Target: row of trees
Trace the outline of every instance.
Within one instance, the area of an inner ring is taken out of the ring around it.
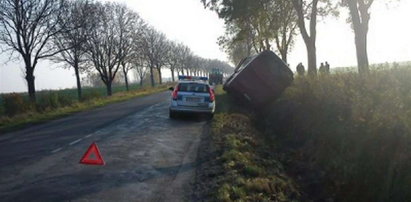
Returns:
[[[28,90],[31,101],[35,102],[35,81],[34,72],[39,60],[48,59],[57,63],[63,63],[74,70],[76,76],[79,100],[82,96],[80,74],[96,72],[107,88],[107,95],[112,95],[112,84],[119,72],[123,73],[127,90],[129,85],[128,72],[133,69],[138,76],[141,83],[148,74],[152,86],[162,82],[162,70],[167,69],[171,70],[173,82],[177,74],[205,75],[216,67],[223,72],[229,72],[233,69],[227,64],[221,61],[204,59],[195,55],[186,45],[169,40],[165,35],[146,23],[138,14],[123,4],[85,0],[0,0],[0,41],[4,50],[11,54],[17,53],[24,60]]]
[[[309,75],[317,75],[317,52],[316,48],[317,32],[317,21],[328,15],[338,15],[341,8],[348,8],[350,16],[348,20],[352,25],[354,31],[358,65],[358,70],[360,74],[368,74],[369,70],[369,66],[367,50],[367,41],[368,27],[370,19],[370,8],[375,0],[340,0],[338,1],[330,0],[234,0],[230,1],[220,0],[201,0],[205,7],[217,12],[220,18],[224,19],[226,23],[226,32],[224,36],[220,37],[219,43],[227,52],[234,63],[236,63],[244,57],[266,50],[274,49],[272,43],[276,45],[276,50],[281,56],[284,61],[287,62],[287,55],[291,50],[298,28],[307,48],[308,70]]]

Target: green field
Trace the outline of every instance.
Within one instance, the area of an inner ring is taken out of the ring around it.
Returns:
[[[36,98],[37,100],[35,105],[29,102],[27,94],[23,93],[17,94],[3,94],[0,107],[1,111],[0,118],[0,133],[15,130],[28,125],[36,124],[68,115],[73,113],[90,109],[106,105],[112,103],[124,101],[131,98],[148,95],[154,93],[165,91],[172,83],[160,85],[153,88],[149,87],[140,88],[135,85],[133,85],[127,93],[124,86],[113,87],[114,96],[107,97],[105,93],[105,88],[84,88],[84,99],[80,102],[78,101],[76,89],[71,89],[48,91],[41,91],[36,94]]]
[[[77,89],[75,88],[69,88],[71,89],[53,90],[43,90],[36,92],[36,94],[38,102],[40,102],[46,98],[50,96],[50,94],[55,94],[59,97],[61,97],[65,99],[66,100],[74,102],[78,100],[77,93]],[[82,88],[83,100],[89,100],[94,98],[98,98],[106,96],[106,89],[103,85],[102,87],[84,87]],[[0,94],[0,116],[4,115],[4,111],[5,111],[3,103],[4,95],[6,95],[9,93],[2,93],[4,94]],[[126,91],[126,89],[124,85],[116,85],[118,86],[113,86],[113,94]],[[131,84],[129,87],[131,91],[140,89],[140,88],[139,84]],[[24,100],[28,102],[29,98],[27,93],[17,93],[22,96]]]

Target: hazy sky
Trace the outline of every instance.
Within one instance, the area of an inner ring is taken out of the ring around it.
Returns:
[[[221,51],[216,43],[218,37],[224,33],[224,22],[218,18],[215,13],[204,9],[200,0],[133,0],[131,1],[118,1],[127,3],[131,8],[139,12],[140,16],[160,31],[164,32],[170,39],[182,42],[189,46],[197,54],[205,58],[216,58],[227,61],[226,55]],[[411,19],[411,1],[405,0],[388,7],[384,4],[377,4],[382,1],[376,1],[372,8],[369,36],[369,58],[372,63],[399,61],[411,61],[411,28],[408,24]],[[352,66],[356,64],[354,37],[350,25],[346,23],[347,10],[342,10],[340,18],[330,17],[325,19],[318,26],[317,53],[319,62],[328,61],[332,67],[341,66]],[[35,70],[36,82],[36,89],[54,89],[74,87],[75,81],[73,70],[62,69],[55,65],[47,62],[41,62]],[[24,78],[23,63],[16,61],[7,62],[8,55],[3,53],[0,57],[0,92],[26,92],[26,84]],[[289,61],[294,71],[294,66],[299,62],[306,64],[306,49],[300,35],[298,35],[295,45],[289,57]]]

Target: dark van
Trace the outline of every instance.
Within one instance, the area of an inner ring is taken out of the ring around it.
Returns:
[[[293,82],[293,73],[289,68],[287,64],[282,61],[273,51],[265,51],[255,56],[246,58],[238,64],[233,75],[228,78],[224,85],[224,89],[229,93],[242,98],[248,101],[255,107],[263,106],[269,102],[279,97],[284,90]]]

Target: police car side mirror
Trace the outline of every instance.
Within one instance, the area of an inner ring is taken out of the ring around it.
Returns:
[[[169,87],[170,92],[171,91],[174,91],[174,87]]]

